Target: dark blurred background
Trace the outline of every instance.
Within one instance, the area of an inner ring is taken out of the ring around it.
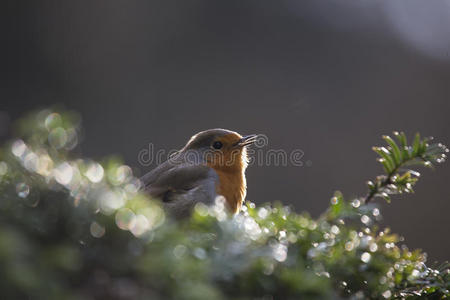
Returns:
[[[434,136],[438,140],[450,145],[450,1],[336,1],[129,1],[110,0],[106,1],[2,1],[1,25],[0,136],[7,138],[10,122],[29,110],[59,104],[82,113],[84,124],[83,154],[95,158],[117,153],[142,174],[152,168],[138,165],[138,152],[152,142],[156,149],[179,149],[193,133],[207,128],[222,127],[244,133],[265,133],[269,138],[268,148],[290,150],[298,148],[304,151],[304,167],[251,166],[248,171],[248,199],[258,203],[278,200],[316,216],[326,209],[333,191],[339,189],[348,197],[365,195],[365,181],[382,172],[370,147],[381,142],[380,135],[397,130]],[[384,225],[403,235],[408,246],[428,251],[431,261],[450,259],[449,218],[450,200],[448,188],[450,165],[446,164],[435,171],[425,170],[413,196],[395,197],[390,205],[383,204]]]

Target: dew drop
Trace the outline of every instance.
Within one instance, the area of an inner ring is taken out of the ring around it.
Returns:
[[[376,243],[372,243],[369,248],[370,251],[372,252],[376,252],[378,249],[378,245]]]
[[[349,251],[353,250],[354,246],[354,243],[350,241],[348,242],[346,242],[345,247],[346,250]]]
[[[361,204],[360,200],[356,199],[354,200],[353,200],[351,204],[354,208],[358,208]]]
[[[258,212],[258,217],[262,219],[265,219],[268,215],[269,212],[268,211],[266,208],[263,207],[259,209]]]
[[[334,225],[331,227],[331,231],[330,229],[331,233],[332,233],[336,235],[339,234],[340,230],[339,230],[338,226]]]
[[[361,218],[361,222],[365,224],[366,225],[370,222],[370,218],[366,215],[363,215]]]
[[[367,252],[364,252],[361,256],[361,260],[362,262],[367,263],[369,262],[371,258],[371,254]]]
[[[391,291],[390,290],[386,290],[386,291],[382,293],[382,296],[387,299],[391,297],[392,295]]]
[[[277,261],[282,262],[286,260],[287,256],[287,248],[286,246],[281,244],[277,244],[273,249],[273,256]]]
[[[338,202],[339,202],[337,197],[332,197],[330,201],[331,204],[334,205],[338,204]]]

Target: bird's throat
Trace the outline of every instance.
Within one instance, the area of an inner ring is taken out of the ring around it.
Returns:
[[[246,194],[246,186],[245,171],[244,169],[239,172],[229,172],[222,170],[216,170],[219,177],[219,183],[216,189],[217,194],[224,196],[229,207],[232,213],[237,213],[240,209],[245,198]]]

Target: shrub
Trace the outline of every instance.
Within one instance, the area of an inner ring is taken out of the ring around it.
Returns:
[[[380,211],[373,199],[379,197],[390,201],[391,195],[411,192],[419,174],[411,168],[420,165],[431,167],[445,160],[446,147],[416,135],[410,146],[404,133],[394,133],[394,139],[384,135],[387,146],[374,148],[386,173],[368,182],[367,196],[348,200],[338,191],[332,197],[329,209],[315,220],[306,213],[298,214],[280,203],[257,206],[248,202],[237,216],[228,215],[220,198],[210,207],[198,203],[190,219],[176,222],[166,217],[159,203],[140,193],[138,179],[133,176],[131,169],[116,158],[107,158],[100,162],[78,157],[74,153],[79,141],[80,119],[75,113],[45,110],[31,114],[18,122],[16,137],[0,149],[0,289],[4,299],[18,299],[272,299],[401,298],[412,299],[421,298],[440,299],[449,297],[449,264],[432,267],[426,265],[426,255],[419,250],[409,250],[397,235],[379,226]]]

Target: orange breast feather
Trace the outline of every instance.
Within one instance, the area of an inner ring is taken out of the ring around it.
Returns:
[[[245,197],[246,193],[246,182],[244,174],[241,172],[229,172],[222,170],[216,170],[219,177],[219,184],[216,189],[217,194],[224,196],[228,205],[230,209],[233,213],[237,213],[241,207]]]

